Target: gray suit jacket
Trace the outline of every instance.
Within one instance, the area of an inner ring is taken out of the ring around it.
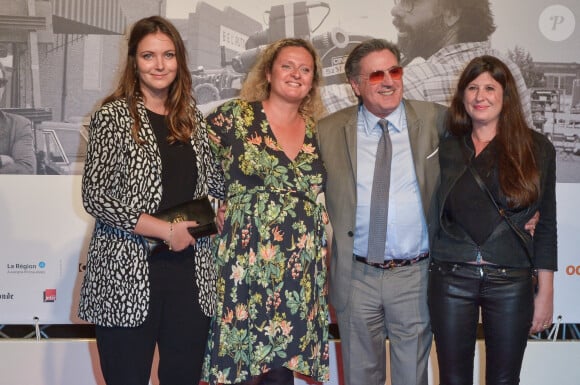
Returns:
[[[330,301],[337,311],[341,311],[347,306],[351,289],[351,276],[353,263],[353,244],[355,227],[356,195],[356,179],[357,171],[356,158],[357,106],[338,111],[319,121],[318,136],[321,153],[328,175],[325,193],[326,204],[333,231],[331,250],[330,275]],[[404,100],[406,111],[408,129],[418,183],[420,188],[424,213],[428,217],[435,190],[439,182],[439,164],[438,149],[439,141],[444,132],[445,107],[434,103],[408,100]],[[428,221],[430,237],[436,223]]]

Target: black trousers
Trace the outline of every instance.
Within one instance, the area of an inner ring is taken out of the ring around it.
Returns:
[[[428,300],[432,327],[436,344],[440,381],[440,385],[473,385],[473,371],[476,336],[480,308],[485,340],[486,364],[486,385],[508,385],[519,384],[519,377],[534,310],[534,298],[531,269],[521,269],[503,268],[495,266],[445,263],[435,261],[430,264]]]
[[[198,290],[195,281],[192,249],[187,253],[174,253],[164,250],[150,257],[150,284],[151,290],[148,316],[143,324],[136,328],[96,326],[96,336],[102,372],[107,385],[147,385],[150,379],[152,363],[156,344],[159,351],[159,360],[158,375],[161,385],[198,385],[200,377],[210,318],[204,315],[198,303]]]

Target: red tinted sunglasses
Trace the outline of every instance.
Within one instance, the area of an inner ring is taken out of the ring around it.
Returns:
[[[392,80],[400,80],[403,75],[403,68],[400,66],[394,66],[384,70],[380,70],[374,71],[366,75],[370,84],[376,84],[384,81],[385,77],[387,73]]]

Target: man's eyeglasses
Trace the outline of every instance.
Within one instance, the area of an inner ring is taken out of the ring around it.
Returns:
[[[392,80],[400,80],[403,75],[403,68],[400,66],[394,66],[384,70],[380,70],[374,71],[364,76],[368,77],[368,82],[371,84],[377,84],[383,82],[387,73]]]
[[[7,82],[8,84],[8,79],[4,78],[0,78],[0,87],[2,87],[6,86]]]
[[[409,12],[413,11],[415,3],[415,0],[394,0],[394,4],[397,6],[399,6],[404,10],[407,12]]]

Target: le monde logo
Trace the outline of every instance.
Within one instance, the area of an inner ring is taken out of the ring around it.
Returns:
[[[14,294],[10,292],[0,292],[0,300],[14,300]]]

